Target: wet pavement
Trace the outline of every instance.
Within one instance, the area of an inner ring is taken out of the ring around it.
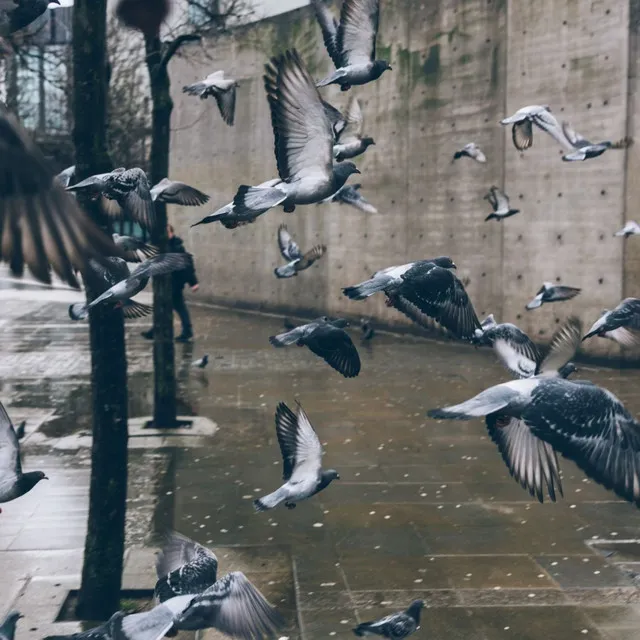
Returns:
[[[291,638],[351,637],[354,624],[405,606],[416,597],[427,603],[418,637],[452,639],[640,638],[640,593],[633,574],[640,571],[638,546],[626,542],[639,539],[640,512],[588,480],[572,463],[562,460],[565,500],[539,505],[512,480],[480,421],[438,423],[425,417],[427,409],[467,399],[491,384],[510,379],[491,353],[463,345],[380,334],[360,349],[363,371],[357,379],[347,381],[305,349],[272,349],[267,337],[282,329],[282,318],[251,315],[201,306],[192,308],[197,337],[193,345],[177,345],[181,414],[208,417],[219,429],[186,445],[169,439],[132,449],[127,538],[129,549],[124,583],[129,589],[153,586],[153,552],[162,532],[171,527],[216,549],[222,571],[241,568],[283,612],[290,626],[282,635]],[[28,418],[24,467],[45,470],[52,479],[19,501],[4,505],[0,520],[1,610],[19,606],[28,617],[19,626],[18,640],[75,629],[75,623],[52,623],[67,592],[78,585],[87,505],[90,416],[88,335],[86,325],[70,323],[65,309],[78,293],[25,287],[20,290],[0,288],[3,330],[0,336],[1,397],[14,421]],[[276,488],[281,481],[281,461],[272,417],[278,402],[300,400],[325,446],[324,464],[337,469],[342,477],[325,491],[294,509],[255,514],[252,499]],[[145,321],[128,324],[131,418],[146,416],[151,412],[151,345],[139,336]],[[634,414],[640,414],[640,371],[584,368],[577,375],[611,389]],[[190,361],[209,353],[210,365],[204,372],[190,368]],[[54,446],[62,439],[75,446]]]

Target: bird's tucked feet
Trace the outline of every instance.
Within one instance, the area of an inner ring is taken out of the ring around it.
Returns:
[[[295,509],[297,505],[295,503],[289,502],[285,502],[285,506],[289,509]]]

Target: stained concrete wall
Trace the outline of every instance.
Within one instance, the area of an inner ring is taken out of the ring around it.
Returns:
[[[388,324],[406,323],[398,313],[385,307],[382,295],[357,304],[342,297],[341,287],[361,281],[379,268],[438,255],[452,255],[479,315],[492,312],[544,340],[558,322],[574,312],[591,324],[604,307],[615,306],[624,295],[639,295],[640,243],[611,237],[628,217],[637,216],[638,190],[632,178],[640,164],[636,145],[627,151],[611,151],[588,163],[562,163],[557,143],[537,130],[533,148],[520,155],[512,145],[509,132],[497,124],[502,117],[527,104],[550,104],[559,118],[567,118],[579,132],[595,139],[617,139],[633,134],[636,110],[637,3],[612,0],[383,0],[378,55],[391,61],[394,69],[375,83],[354,90],[363,104],[367,130],[378,143],[358,160],[364,193],[381,211],[372,215],[336,205],[301,207],[293,215],[273,210],[252,225],[229,232],[218,224],[189,229],[190,224],[231,199],[239,183],[258,183],[276,175],[269,111],[262,84],[263,65],[270,55],[297,46],[315,78],[324,75],[331,67],[309,7],[281,15],[205,43],[209,58],[194,51],[172,63],[174,109],[171,178],[188,181],[211,194],[211,207],[172,210],[172,219],[197,259],[204,298],[219,302],[271,309],[371,315]],[[202,102],[181,94],[180,87],[222,67],[240,80],[235,128],[223,124],[212,101]],[[294,280],[276,280],[272,269],[281,262],[275,239],[277,226],[284,221],[304,249],[321,241],[329,247],[326,258]],[[573,301],[527,312],[523,308],[545,279],[584,288]],[[483,196],[492,184],[504,187],[521,214],[500,223],[484,223],[488,205]],[[465,159],[452,165],[452,152],[471,140],[481,145],[489,160],[484,166]],[[337,106],[344,106],[348,96],[330,88],[324,95]],[[589,348],[616,354],[615,348],[604,341],[593,341]]]

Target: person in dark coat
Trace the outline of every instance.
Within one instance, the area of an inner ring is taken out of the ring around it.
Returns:
[[[189,342],[193,337],[193,332],[189,313],[184,296],[183,290],[185,285],[189,286],[193,292],[198,291],[199,285],[193,260],[192,259],[190,266],[180,271],[174,271],[172,274],[172,294],[173,308],[179,316],[182,324],[182,331],[180,335],[176,337],[176,342]],[[176,235],[172,225],[167,225],[168,241],[167,252],[176,253],[186,253],[182,239]],[[141,334],[148,339],[153,339],[153,328]]]

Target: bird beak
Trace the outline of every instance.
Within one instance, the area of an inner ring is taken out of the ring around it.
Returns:
[[[355,173],[357,174],[361,174],[361,171],[359,169],[355,169]]]
[[[340,475],[338,474],[336,477],[336,479],[340,480],[338,479],[340,479]]]
[[[48,480],[50,479],[46,476],[44,476],[43,478],[44,480]]]
[[[452,263],[452,267],[450,268],[455,269],[457,270],[457,267],[455,263]]]

